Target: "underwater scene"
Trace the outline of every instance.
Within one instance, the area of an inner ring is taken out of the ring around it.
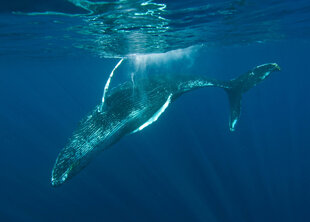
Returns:
[[[51,221],[128,222],[206,222],[263,222],[310,222],[310,55],[310,0],[65,0],[12,0],[1,2],[0,11],[0,222],[47,222]]]

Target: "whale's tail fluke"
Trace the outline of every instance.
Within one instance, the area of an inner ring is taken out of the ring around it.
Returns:
[[[264,64],[256,67],[252,70],[242,75],[235,79],[229,81],[225,83],[225,87],[223,87],[227,93],[230,105],[230,118],[229,123],[230,131],[234,131],[240,116],[241,104],[242,94],[246,92],[250,89],[255,86],[266,78],[274,71],[279,71],[280,67],[275,63],[267,63],[269,64]]]

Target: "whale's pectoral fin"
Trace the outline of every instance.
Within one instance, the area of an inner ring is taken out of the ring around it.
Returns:
[[[268,77],[272,72],[280,70],[280,67],[275,63],[267,63],[269,64],[264,64],[256,67],[252,70],[242,75],[235,79],[229,81],[224,84],[224,88],[228,95],[230,106],[230,115],[229,126],[231,131],[234,131],[240,116],[241,104],[242,94],[246,92],[253,87]]]
[[[135,133],[140,131],[154,122],[157,121],[157,120],[162,113],[164,112],[171,102],[171,100],[172,94],[170,94],[166,101],[160,109],[149,119],[144,123],[136,129],[130,133]]]

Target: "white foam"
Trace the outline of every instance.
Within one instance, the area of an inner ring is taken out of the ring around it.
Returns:
[[[164,53],[160,53],[138,54],[132,54],[127,57],[131,59],[132,59],[135,67],[136,72],[143,72],[150,66],[155,65],[160,67],[164,67],[168,64],[171,64],[171,62],[176,62],[182,60],[187,60],[187,64],[191,64],[193,60],[193,55],[202,47],[200,46],[193,46],[186,48],[182,49],[172,50]]]

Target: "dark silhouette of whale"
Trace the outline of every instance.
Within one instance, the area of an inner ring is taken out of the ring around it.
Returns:
[[[203,87],[218,87],[222,88],[227,92],[230,104],[230,115],[229,126],[231,131],[234,131],[240,115],[241,98],[242,94],[269,76],[271,72],[280,70],[279,66],[273,62],[255,67],[254,69],[235,79],[228,81],[211,80],[203,76],[178,76],[174,77],[160,76],[141,79],[134,83],[130,82],[126,82],[116,87],[107,95],[103,107],[98,106],[87,116],[82,120],[65,147],[58,156],[52,172],[51,182],[53,186],[61,185],[66,181],[71,178],[86,166],[94,156],[114,144],[125,135],[139,131],[158,119],[168,106],[172,102],[184,93]]]

